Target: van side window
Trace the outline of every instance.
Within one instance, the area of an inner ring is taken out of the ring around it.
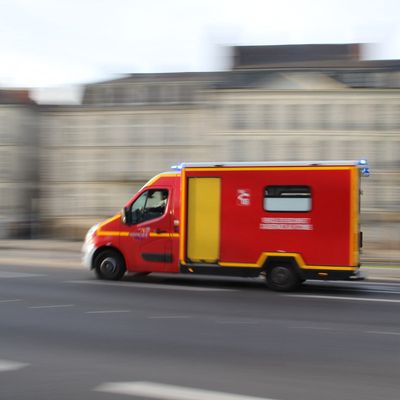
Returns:
[[[157,218],[161,217],[164,213],[166,209],[168,197],[168,190],[164,189],[152,189],[144,192],[139,196],[131,206],[132,219],[132,223],[135,224]]]
[[[312,210],[312,204],[311,189],[307,186],[296,186],[286,185],[284,186],[267,186],[264,191],[264,210],[272,212],[307,212]]]

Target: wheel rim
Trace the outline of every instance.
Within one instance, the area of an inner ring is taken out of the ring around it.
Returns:
[[[275,267],[272,272],[271,276],[272,280],[275,284],[282,285],[287,283],[290,279],[290,271],[285,267]]]
[[[101,262],[100,266],[100,270],[103,274],[107,275],[111,275],[115,273],[116,272],[118,267],[115,259],[111,257],[107,257]]]

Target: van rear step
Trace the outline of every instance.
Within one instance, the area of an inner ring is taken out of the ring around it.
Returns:
[[[209,275],[229,276],[246,277],[255,277],[259,276],[262,270],[258,268],[240,267],[224,267],[217,264],[212,264],[195,263],[191,264],[180,264],[180,273],[187,273]]]

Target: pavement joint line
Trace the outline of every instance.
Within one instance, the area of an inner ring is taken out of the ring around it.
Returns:
[[[75,305],[73,304],[61,304],[57,305],[50,305],[34,306],[30,306],[27,308],[34,309],[38,309],[55,308],[59,308],[72,307]]]
[[[322,299],[333,300],[358,301],[373,302],[381,302],[396,303],[400,303],[400,299],[393,299],[371,298],[365,298],[355,297],[345,296],[313,295],[290,294],[289,294],[283,296],[288,297],[294,297],[315,299],[319,299],[324,300]]]
[[[99,392],[103,392],[149,398],[160,400],[245,400],[274,400],[270,398],[266,398],[215,391],[187,387],[149,382],[110,382],[108,383],[104,383],[96,387],[94,390]]]

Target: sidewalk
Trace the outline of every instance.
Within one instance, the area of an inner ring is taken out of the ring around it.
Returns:
[[[22,266],[27,265],[53,267],[78,268],[84,268],[81,263],[81,249],[83,242],[48,240],[0,240],[0,265]],[[361,257],[362,265],[361,269],[368,279],[375,280],[391,281],[395,280],[400,282],[400,250],[374,250],[364,251]]]

